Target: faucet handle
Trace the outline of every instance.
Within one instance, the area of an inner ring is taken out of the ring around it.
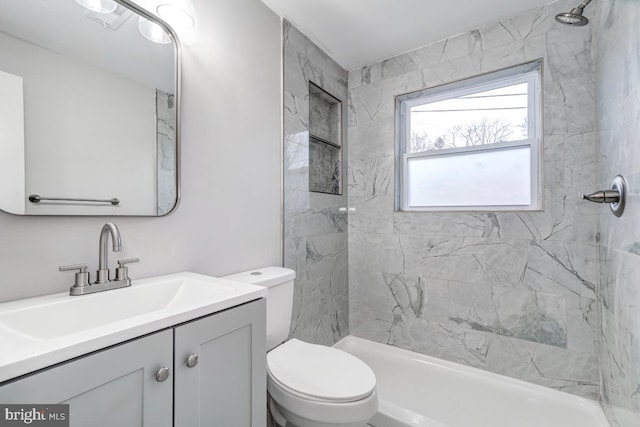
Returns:
[[[141,260],[138,258],[128,258],[126,259],[118,260],[117,262],[119,266],[119,268],[123,268],[126,264],[135,263],[139,262]]]
[[[116,274],[115,281],[120,281],[125,280],[130,283],[130,279],[128,275],[128,267],[126,267],[126,264],[135,263],[139,262],[139,258],[129,258],[127,259],[118,260],[117,262],[119,266],[116,269]]]
[[[59,271],[68,271],[79,270],[75,274],[75,283],[73,287],[74,288],[89,286],[90,281],[89,274],[87,271],[88,265],[86,264],[78,264],[74,265],[59,266]]]
[[[66,271],[79,270],[80,273],[85,273],[88,267],[88,265],[86,264],[77,264],[73,265],[60,266],[58,271]]]

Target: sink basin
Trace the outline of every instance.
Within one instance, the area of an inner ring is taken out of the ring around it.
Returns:
[[[135,281],[130,287],[81,296],[73,296],[63,293],[0,304],[0,341],[4,350],[0,354],[0,382],[4,380],[133,338],[266,296],[267,288],[191,273],[179,273]]]

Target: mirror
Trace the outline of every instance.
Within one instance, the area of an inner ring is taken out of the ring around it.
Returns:
[[[119,0],[0,0],[0,188],[0,210],[17,215],[112,215],[161,216],[170,213],[178,201],[179,50],[173,31],[132,4]],[[88,9],[106,5],[115,10],[98,12]]]

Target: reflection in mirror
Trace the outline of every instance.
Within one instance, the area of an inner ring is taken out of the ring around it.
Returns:
[[[139,22],[149,22],[132,8],[119,2],[84,0],[87,4],[114,3],[116,8],[110,13],[98,13],[74,0],[0,0],[0,152],[0,209],[9,213],[25,215],[134,215],[153,216],[168,214],[176,205],[178,196],[177,169],[178,81],[177,77],[178,47],[170,31],[152,21],[154,34],[164,36],[163,43],[155,42],[142,34]]]

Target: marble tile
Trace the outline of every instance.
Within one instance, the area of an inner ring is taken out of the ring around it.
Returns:
[[[309,191],[309,135],[307,131],[285,136],[283,160],[284,173],[286,178],[284,182],[285,190],[290,190]]]
[[[599,207],[581,201],[579,195],[597,184],[595,113],[595,91],[591,55],[592,34],[590,26],[574,32],[557,24],[552,16],[575,6],[568,0],[562,0],[356,70],[349,73],[349,205],[356,208],[349,216],[349,323],[352,333],[408,349],[452,360],[593,398],[597,396],[599,380],[595,346],[597,307],[596,296],[597,270],[596,231]],[[544,139],[544,209],[540,211],[491,212],[394,212],[395,97],[413,90],[436,86],[543,57]]]
[[[595,107],[593,81],[591,75],[584,75],[575,78],[567,79],[556,82],[546,82],[544,94],[544,135],[572,135],[594,131]]]
[[[396,262],[402,265],[405,271],[419,271],[426,277],[463,283],[470,283],[497,286],[514,287],[519,285],[527,269],[527,260],[528,242],[516,240],[512,241],[501,239],[455,238],[442,237],[438,238],[427,238],[408,235],[400,235],[398,240],[393,242],[394,250],[387,253],[390,258],[396,257]]]
[[[566,295],[567,325],[567,349],[594,354],[596,353],[598,318],[598,303],[596,299],[580,297],[578,296]]]
[[[576,295],[588,298],[595,298],[597,263],[597,253],[595,245],[588,243],[575,242],[547,241],[539,242],[531,240],[526,263],[526,271],[523,276],[523,285],[540,291],[559,294]]]
[[[309,111],[308,98],[304,95],[299,95],[285,91],[283,95],[284,113],[283,119],[285,135],[293,135],[308,132],[309,121],[308,119]],[[293,88],[289,88],[288,89],[293,90]],[[304,87],[302,84],[300,87]]]
[[[541,212],[500,212],[443,213],[431,212],[427,213],[397,212],[393,216],[395,232],[401,234],[413,234],[423,236],[477,237],[534,240],[589,241],[594,239],[597,216],[597,207],[585,203],[578,198],[579,189],[564,190],[558,195],[546,192],[545,210]],[[569,197],[566,193],[574,195]],[[581,218],[580,222],[575,220]]]
[[[394,156],[395,152],[395,122],[391,120],[385,120],[381,121],[376,121],[358,124],[349,128],[349,137],[352,142],[349,146],[349,159],[356,160],[385,157]]]
[[[556,81],[574,78],[591,72],[592,61],[591,60],[591,31],[587,28],[571,28],[559,26],[546,33],[546,46],[551,80]]]
[[[570,136],[565,138],[564,145],[564,171],[565,187],[587,186],[595,186],[597,183],[596,150],[596,132],[589,132],[589,133]]]
[[[284,69],[284,207],[284,265],[297,271],[294,290],[294,307],[290,335],[307,341],[330,345],[349,333],[348,316],[348,257],[347,238],[348,226],[346,185],[342,185],[339,178],[345,176],[348,146],[346,132],[340,142],[343,147],[339,156],[332,156],[330,152],[309,141],[309,125],[315,125],[314,131],[330,138],[346,126],[346,114],[342,114],[341,122],[325,126],[321,122],[310,123],[309,80],[313,82],[332,95],[343,100],[347,99],[347,73],[291,24],[284,20],[283,27]],[[337,119],[331,108],[324,109],[311,101],[316,117]],[[309,192],[310,188],[328,192],[343,192],[343,195]]]
[[[352,160],[349,165],[348,173],[349,189],[349,219],[351,227],[361,231],[383,233],[393,233],[394,198],[393,189],[393,157],[385,157],[365,160]]]
[[[474,56],[479,64],[479,71],[482,73],[487,73],[513,66],[515,64],[526,62],[524,43],[523,41],[519,41],[511,43],[505,44],[483,50],[475,54]],[[530,58],[534,60],[538,58]]]
[[[501,22],[495,22],[497,23],[490,24],[477,30],[476,38],[478,38],[481,45],[482,50],[484,50],[507,44],[512,44],[523,39],[517,32],[515,33]]]
[[[566,318],[566,301],[564,296],[551,294],[537,293],[528,289],[518,289],[477,285],[455,285],[450,287],[449,320],[472,329],[494,333],[505,336],[567,348]]]
[[[640,180],[640,150],[637,146],[637,138],[640,133],[640,89],[640,56],[638,26],[640,18],[640,3],[624,0],[604,0],[598,3],[597,13],[592,21],[595,31],[593,39],[593,55],[595,59],[595,73],[598,155],[598,171],[597,182],[605,189],[615,174],[622,174],[627,178],[631,192],[623,217],[615,218],[605,206],[601,210],[598,224],[600,265],[598,303],[600,322],[597,341],[601,367],[601,403],[612,427],[630,427],[640,425],[640,315],[640,243],[638,184]]]
[[[512,376],[562,391],[570,392],[587,398],[596,399],[598,395],[599,379],[597,356],[593,353],[584,353],[536,343],[496,336],[487,354],[485,369],[498,373]]]

